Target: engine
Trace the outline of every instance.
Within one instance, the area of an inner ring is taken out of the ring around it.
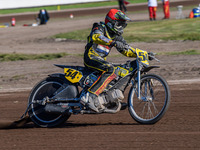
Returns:
[[[121,90],[117,89],[116,89],[109,91],[105,93],[103,93],[98,97],[99,103],[99,107],[102,109],[104,109],[108,107],[113,106],[115,107],[118,102],[119,104],[121,100],[122,101],[124,98],[124,96]]]
[[[110,90],[116,82],[117,81],[113,80],[108,85],[104,91],[104,92],[99,95],[97,100],[95,102],[96,108],[97,106],[99,110],[103,110],[105,112],[111,113],[115,113],[119,111],[121,107],[121,103],[120,103],[124,98],[124,96],[121,90],[117,89]],[[98,77],[99,76],[93,73],[86,77],[84,81],[84,85],[89,88],[97,79]]]

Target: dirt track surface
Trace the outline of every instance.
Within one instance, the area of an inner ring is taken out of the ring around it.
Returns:
[[[158,56],[162,63],[150,62],[154,65],[161,65],[160,69],[153,71],[167,79],[171,89],[171,104],[165,116],[159,122],[154,125],[139,125],[130,116],[127,109],[116,114],[88,115],[79,115],[71,116],[68,121],[61,127],[50,129],[40,128],[36,128],[32,122],[20,128],[6,130],[4,129],[0,130],[0,149],[4,150],[17,149],[23,150],[28,149],[50,149],[54,150],[67,149],[106,149],[110,150],[115,149],[131,149],[135,148],[140,149],[200,149],[200,145],[199,141],[200,137],[200,120],[199,116],[200,112],[200,103],[199,99],[200,95],[200,65],[199,55],[195,56]],[[62,72],[62,70],[53,66],[53,64],[82,65],[83,61],[81,56],[71,55],[60,59],[37,61],[36,60],[12,62],[1,62],[0,91],[0,125],[14,121],[19,119],[26,109],[28,96],[31,89],[36,83],[49,74],[57,72]],[[56,19],[49,22],[46,26],[30,27],[23,27],[24,22],[18,22],[17,26],[13,28],[0,29],[0,53],[25,53],[30,54],[53,53],[66,52],[72,54],[82,54],[84,51],[85,41],[65,41],[56,42],[48,37],[63,32],[68,32],[73,30],[90,28],[94,21],[103,20],[104,15],[98,15],[100,16],[69,19]],[[191,49],[195,49],[200,50],[199,41],[173,41],[165,42],[161,41],[157,43],[130,43],[133,47],[138,47],[142,49],[155,52],[170,51],[181,51]],[[148,15],[145,13],[139,14],[129,13],[129,16],[139,21],[148,20]],[[122,57],[109,57],[108,61],[122,63],[129,59]],[[176,11],[170,13],[172,19],[176,17]],[[163,13],[158,13],[158,20],[163,17]],[[185,10],[183,14],[188,15],[191,10]],[[117,54],[116,50],[112,50],[111,55]],[[127,94],[125,94],[125,101],[127,98]]]
[[[199,149],[200,145],[199,140],[200,136],[199,115],[199,109],[200,105],[199,96],[200,84],[188,85],[182,85],[170,86],[172,93],[171,104],[166,114],[159,122],[154,125],[140,125],[131,118],[127,109],[116,114],[88,115],[79,115],[71,116],[67,122],[63,126],[51,129],[39,128],[34,127],[33,123],[26,124],[23,128],[12,129],[8,130],[0,130],[0,145],[2,150],[17,149],[24,150],[28,149],[32,150],[37,149],[47,149],[51,150],[70,149],[104,149],[109,150],[120,149],[162,149]],[[19,114],[23,113],[26,107],[28,92],[18,92],[16,93],[2,93],[0,96],[0,110],[1,118],[7,120],[7,119],[14,120],[19,118]]]

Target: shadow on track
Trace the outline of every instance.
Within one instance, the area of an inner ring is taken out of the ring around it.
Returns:
[[[142,124],[136,123],[121,123],[123,122],[117,123],[109,123],[111,122],[105,123],[99,123],[101,124],[97,123],[71,123],[67,122],[62,125],[58,127],[63,128],[72,128],[81,127],[96,126],[111,126],[116,125],[117,126],[121,125],[125,126],[140,125]]]
[[[34,125],[31,121],[31,120],[29,116],[27,116],[25,117],[24,118],[17,121],[7,121],[9,120],[0,121],[0,130],[3,129],[20,129],[22,128],[25,129],[38,127]],[[126,126],[139,125],[141,124],[135,123],[121,123],[123,122],[115,123],[110,123],[112,122],[104,123],[77,123],[67,122],[61,125],[56,127],[51,127],[54,128],[76,128],[80,127],[97,126],[105,126],[122,125]],[[29,123],[31,122],[31,124],[27,124]]]

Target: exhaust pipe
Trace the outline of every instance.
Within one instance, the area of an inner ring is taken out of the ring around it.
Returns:
[[[107,113],[116,113],[120,111],[121,107],[121,103],[119,102],[118,101],[118,105],[117,109],[105,109],[104,112]]]
[[[46,104],[45,109],[44,107],[45,112],[53,114],[60,114],[65,113],[68,109],[69,111],[69,107],[65,105],[50,104]]]

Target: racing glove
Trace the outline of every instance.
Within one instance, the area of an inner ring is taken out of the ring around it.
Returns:
[[[118,49],[119,49],[123,50],[125,47],[125,46],[122,42],[116,41],[112,41],[110,45],[116,47]]]

